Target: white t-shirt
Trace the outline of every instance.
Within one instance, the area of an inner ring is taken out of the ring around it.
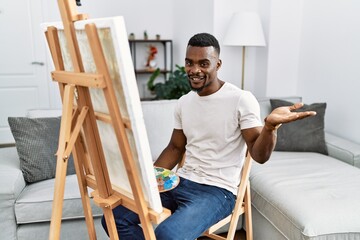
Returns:
[[[216,186],[229,190],[236,195],[241,175],[241,171],[245,158],[246,144],[241,133],[241,129],[244,129],[262,126],[260,118],[260,108],[258,102],[251,92],[242,90],[230,83],[226,83],[216,92],[207,96],[200,96],[195,92],[192,91],[180,98],[175,109],[175,129],[182,129],[187,139],[186,150],[186,157],[184,165],[178,172],[179,176],[193,181],[198,183]]]

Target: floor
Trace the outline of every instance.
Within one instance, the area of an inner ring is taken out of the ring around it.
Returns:
[[[244,230],[238,230],[235,235],[234,240],[246,240],[246,234]],[[197,240],[209,240],[212,238],[204,237],[201,237],[197,238]],[[222,236],[226,237],[226,233],[224,234],[219,234]]]

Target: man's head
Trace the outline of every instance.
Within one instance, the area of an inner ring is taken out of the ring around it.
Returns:
[[[187,73],[192,90],[197,91],[199,95],[208,95],[213,93],[217,91],[220,87],[220,83],[217,77],[217,72],[221,65],[221,61],[219,58],[220,51],[220,47],[218,42],[216,38],[210,34],[206,33],[200,33],[195,35],[189,40],[186,53],[185,64],[185,69]]]
[[[199,33],[197,34],[196,34],[192,37],[190,39],[188,43],[188,46],[199,47],[210,47],[212,46],[216,51],[219,57],[220,53],[220,46],[217,39],[212,35],[208,33]]]

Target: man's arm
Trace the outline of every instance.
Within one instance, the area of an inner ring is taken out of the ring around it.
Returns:
[[[186,138],[182,130],[176,129],[174,129],[169,143],[165,149],[162,152],[154,164],[156,166],[172,170],[181,160],[185,152]]]
[[[274,109],[265,119],[265,123],[263,128],[259,127],[247,129],[242,130],[242,134],[247,144],[249,152],[254,160],[260,163],[265,163],[269,159],[274,148],[276,143],[276,132],[277,128],[281,126],[281,124],[290,122],[302,119],[307,117],[316,115],[316,112],[312,111],[298,112],[291,112],[294,110],[301,108],[303,105],[303,103],[297,103],[291,106],[281,107]]]

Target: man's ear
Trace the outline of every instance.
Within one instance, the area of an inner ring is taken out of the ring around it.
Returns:
[[[220,58],[217,63],[216,71],[217,70],[219,70],[220,69],[222,64],[222,60]]]

